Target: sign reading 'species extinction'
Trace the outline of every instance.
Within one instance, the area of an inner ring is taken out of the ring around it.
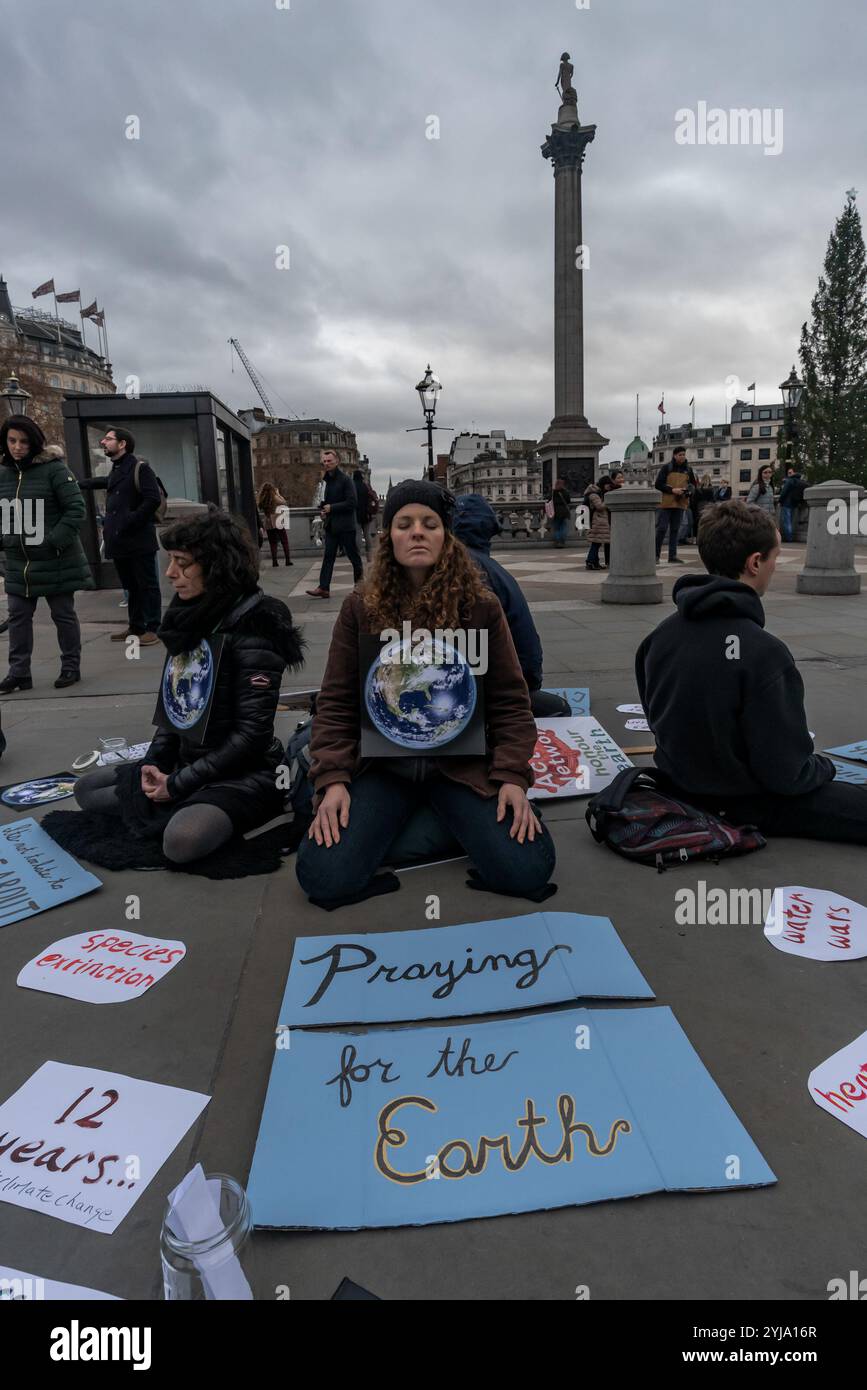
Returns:
[[[431,1223],[580,1204],[665,1190],[720,1189],[770,1184],[776,1179],[702,1064],[668,1008],[573,1010],[488,1022],[361,1033],[292,1032],[290,1048],[276,1050],[248,1188],[256,1224],[262,1227],[359,1228]]]
[[[560,912],[540,912],[517,917],[415,931],[297,938],[279,1020],[284,1026],[389,1022],[496,1012],[588,998],[654,998],[651,991],[608,918]]]

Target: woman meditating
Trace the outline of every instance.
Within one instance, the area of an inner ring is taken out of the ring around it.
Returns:
[[[274,734],[274,719],[284,668],[302,666],[303,642],[286,605],[258,588],[258,556],[245,525],[212,507],[208,515],[175,525],[162,534],[161,543],[170,558],[166,574],[175,591],[158,633],[170,656],[159,688],[163,719],[142,762],[104,768],[81,777],[75,786],[75,797],[83,810],[119,812],[133,834],[161,837],[164,856],[175,863],[189,863],[211,853],[229,839],[263,824],[282,813],[284,794],[277,784],[277,768],[282,764],[282,747]]]
[[[296,855],[298,880],[312,900],[328,908],[398,886],[396,881],[373,878],[399,833],[419,806],[429,806],[472,859],[472,885],[517,896],[544,897],[556,855],[549,832],[540,824],[527,798],[536,733],[528,692],[503,612],[463,545],[452,535],[452,496],[433,483],[406,481],[392,490],[384,506],[382,535],[367,579],[346,598],[336,621],[312,730],[310,775],[315,789],[314,820]],[[461,630],[468,635],[467,649],[487,652],[487,671],[477,677],[483,693],[487,752],[483,755],[448,755],[447,744],[441,752],[401,757],[361,757],[360,637],[402,629],[407,620],[414,631]]]

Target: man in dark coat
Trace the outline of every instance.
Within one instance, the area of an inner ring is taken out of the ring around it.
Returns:
[[[803,501],[806,484],[801,474],[792,467],[788,467],[786,477],[782,484],[780,492],[780,515],[782,532],[784,541],[792,543],[795,539],[795,529],[797,513]]]
[[[57,632],[61,655],[61,672],[54,686],[61,688],[80,681],[81,640],[79,622],[75,611],[74,592],[93,587],[93,581],[78,533],[86,513],[83,497],[59,447],[47,446],[40,427],[27,417],[12,416],[0,428],[0,501],[3,505],[3,547],[5,554],[5,585],[9,614],[9,673],[0,684],[0,694],[32,689],[31,660],[33,645],[33,619],[38,597],[46,598]]]
[[[156,645],[159,640],[156,635],[161,619],[161,597],[155,557],[158,546],[155,516],[163,497],[151,467],[134,455],[135,439],[129,431],[119,427],[108,429],[100,444],[113,466],[107,477],[80,480],[80,486],[86,490],[106,489],[106,499],[103,535],[105,558],[113,561],[122,584],[128,594],[128,629],[112,635],[111,641],[123,641],[132,634],[139,637],[141,645]]]
[[[356,512],[358,500],[353,480],[340,469],[338,457],[334,450],[324,450],[321,459],[324,472],[325,490],[320,510],[324,523],[324,554],[317,588],[306,591],[309,596],[324,599],[330,597],[330,585],[337,552],[341,546],[352,565],[355,584],[363,577],[363,566],[356,542]]]
[[[763,834],[867,844],[867,788],[836,782],[832,759],[815,752],[805,716],[803,682],[791,653],[782,641],[766,631],[761,598],[770,583],[780,552],[780,537],[772,517],[738,500],[717,504],[705,511],[698,550],[709,573],[684,575],[672,590],[677,610],[641,643],[636,656],[636,678],[641,700],[656,741],[655,763],[671,778],[686,801],[720,815],[734,825],[755,824]]]
[[[653,486],[663,494],[656,520],[656,561],[660,560],[663,541],[668,531],[668,563],[684,563],[677,557],[677,545],[681,523],[690,503],[690,497],[697,484],[693,469],[687,464],[685,447],[679,446],[673,450],[671,461],[659,469]]]
[[[534,716],[569,716],[569,704],[561,697],[541,689],[543,674],[543,650],[526,598],[514,577],[490,555],[491,540],[503,529],[490,505],[481,495],[470,494],[457,499],[453,524],[454,535],[467,547],[474,561],[483,572],[491,589],[500,601],[508,623],[520,665],[530,694],[531,708]]]

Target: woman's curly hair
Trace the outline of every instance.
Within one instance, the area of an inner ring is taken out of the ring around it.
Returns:
[[[431,631],[437,628],[453,628],[469,620],[473,606],[488,592],[482,576],[462,543],[446,528],[443,548],[435,567],[420,591],[414,591],[407,581],[404,570],[396,560],[389,530],[383,530],[366,580],[360,590],[367,613],[374,626],[381,629],[399,626],[406,618]]]
[[[276,499],[281,495],[275,485],[269,482],[265,482],[260,489],[257,500],[258,507],[265,513],[273,513],[276,509],[277,504]]]
[[[259,554],[246,523],[242,518],[232,516],[210,503],[207,514],[179,522],[163,531],[160,542],[165,551],[187,551],[202,568],[206,591],[217,605],[233,601],[257,589],[259,573]]]

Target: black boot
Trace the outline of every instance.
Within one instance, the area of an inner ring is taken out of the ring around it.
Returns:
[[[58,678],[54,683],[55,688],[64,688],[80,681],[80,672],[70,669],[64,670],[62,669]]]
[[[0,694],[9,694],[17,690],[27,691],[32,689],[32,679],[30,676],[22,677],[17,677],[10,674],[0,683]]]

